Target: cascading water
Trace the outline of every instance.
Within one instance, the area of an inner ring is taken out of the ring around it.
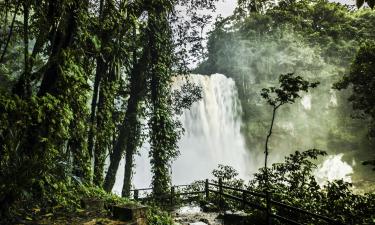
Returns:
[[[217,168],[218,164],[230,165],[238,171],[241,178],[248,178],[253,171],[250,165],[252,165],[250,153],[246,148],[244,139],[240,131],[241,127],[241,107],[238,100],[237,89],[233,80],[220,74],[214,74],[210,76],[194,75],[189,76],[189,81],[202,87],[203,100],[193,104],[191,108],[185,111],[181,117],[181,121],[185,129],[185,133],[179,143],[181,155],[172,165],[173,179],[173,183],[182,184],[197,180],[208,178],[213,169]],[[182,85],[182,79],[176,79],[176,85]]]
[[[263,165],[263,156],[260,152],[253,149],[250,151],[246,149],[245,142],[243,137],[240,131],[242,123],[241,116],[242,110],[239,100],[235,83],[232,79],[220,74],[214,74],[210,76],[198,75],[191,75],[187,77],[176,77],[174,84],[175,88],[179,88],[187,79],[192,83],[202,88],[202,99],[192,105],[190,109],[185,109],[179,119],[186,130],[179,143],[180,156],[172,164],[171,172],[173,184],[186,184],[211,177],[211,172],[220,164],[229,165],[235,168],[239,173],[239,178],[248,179],[259,168]],[[342,154],[329,156],[317,169],[314,173],[319,183],[323,185],[328,181],[336,179],[343,179],[346,181],[351,181],[352,167],[346,163],[342,161]],[[150,144],[146,143],[140,148],[140,154],[136,156],[135,160],[136,164],[136,171],[133,179],[133,183],[136,188],[150,187],[152,177],[148,154]],[[122,188],[124,172],[124,158],[120,163],[115,185],[113,189],[115,193],[120,194]],[[298,111],[299,115],[303,115],[313,109],[311,94],[307,94],[300,100],[303,110]],[[289,119],[288,122],[278,122],[278,128],[283,130],[292,136],[296,135],[294,129],[295,123]],[[274,152],[270,155],[281,161],[287,153],[285,152]],[[330,103],[334,105],[337,101],[334,95],[336,93],[331,93]]]
[[[188,77],[177,77],[174,84],[177,88],[184,83],[184,79],[188,79],[192,83],[202,87],[202,94],[203,98],[198,102],[193,103],[190,109],[185,109],[180,118],[183,125],[185,132],[179,143],[180,156],[172,164],[172,184],[186,184],[211,177],[211,172],[220,164],[229,165],[235,168],[239,173],[240,178],[247,179],[253,173],[255,168],[250,153],[246,148],[244,139],[240,131],[241,127],[241,107],[238,100],[237,89],[233,80],[220,74],[214,74],[210,76],[198,75],[191,75]],[[133,183],[136,188],[149,187],[152,175],[151,176],[148,152],[149,146],[147,143],[140,149],[140,155],[135,157],[136,167],[136,172],[133,178]],[[113,191],[116,193],[121,193],[124,173],[124,160],[121,160],[117,176],[116,181]]]

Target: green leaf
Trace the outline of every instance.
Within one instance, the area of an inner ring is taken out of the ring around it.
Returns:
[[[27,215],[25,219],[31,221],[34,219],[28,216]]]
[[[91,41],[93,44],[95,48],[95,50],[99,50],[101,46],[101,45],[100,41],[96,35],[94,35],[93,37],[92,35]]]
[[[48,138],[42,137],[40,139],[41,144],[42,143],[47,143],[48,142]]]

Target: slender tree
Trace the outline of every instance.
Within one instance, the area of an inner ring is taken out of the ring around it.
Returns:
[[[301,97],[299,94],[300,91],[308,92],[309,88],[315,88],[320,83],[316,82],[310,83],[299,76],[295,76],[292,72],[287,74],[280,75],[279,79],[280,87],[276,87],[264,88],[262,90],[261,95],[273,109],[272,112],[272,117],[270,127],[266,138],[265,145],[265,159],[264,163],[266,187],[267,191],[269,189],[268,170],[269,143],[270,137],[271,137],[275,120],[277,111],[282,105],[287,104],[291,104]]]
[[[134,154],[138,145],[140,130],[140,122],[138,117],[141,112],[141,102],[143,101],[146,94],[146,74],[148,54],[148,50],[145,48],[143,55],[136,64],[131,73],[130,80],[130,91],[125,114],[113,151],[110,158],[110,163],[106,178],[105,180],[104,189],[108,191],[112,190],[114,184],[119,163],[126,148],[125,174],[124,181],[123,195],[128,196],[131,185],[131,178],[133,166],[133,160]]]

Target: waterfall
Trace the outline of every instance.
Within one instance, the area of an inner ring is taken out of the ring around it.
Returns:
[[[203,100],[193,104],[191,108],[185,111],[181,117],[181,121],[185,129],[185,133],[179,143],[181,155],[172,165],[172,173],[173,183],[182,184],[211,177],[211,173],[213,169],[217,168],[218,164],[230,165],[238,171],[241,178],[248,178],[250,174],[251,157],[249,152],[246,148],[244,139],[240,131],[241,127],[241,106],[239,102],[235,82],[231,79],[219,74],[214,74],[210,76],[198,75],[192,75],[188,78],[191,82],[202,87]],[[177,85],[183,82],[181,78],[176,80]]]
[[[254,158],[246,148],[244,139],[240,131],[241,127],[241,116],[242,110],[238,98],[237,91],[234,80],[218,73],[210,76],[198,75],[191,75],[187,78],[179,77],[175,78],[174,87],[180,87],[186,78],[192,83],[202,87],[202,99],[192,105],[190,109],[186,109],[180,117],[181,122],[185,130],[184,134],[179,142],[180,156],[172,163],[171,172],[173,184],[187,184],[197,180],[212,178],[211,172],[220,164],[229,165],[235,168],[239,173],[239,178],[248,179],[255,170],[255,165],[251,160]],[[133,177],[133,184],[137,188],[149,187],[152,175],[150,171],[149,157],[148,156],[149,144],[145,143],[140,150],[140,154],[136,156],[135,160],[136,166],[136,171]],[[124,158],[120,163],[113,192],[117,193],[121,193],[124,173]]]

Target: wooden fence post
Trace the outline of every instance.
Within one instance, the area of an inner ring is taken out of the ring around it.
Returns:
[[[170,202],[172,206],[174,202],[175,188],[173,185],[171,188],[171,191]]]
[[[219,206],[221,210],[223,207],[223,189],[222,180],[220,177],[218,182],[219,188],[219,196],[220,194],[219,199]]]
[[[209,197],[209,181],[207,178],[205,181],[205,193],[206,201],[208,201]]]
[[[137,201],[139,197],[139,190],[134,190],[134,200],[136,200]]]
[[[267,225],[271,225],[272,221],[271,214],[272,213],[271,210],[271,195],[269,191],[267,189],[266,194],[266,215]]]

